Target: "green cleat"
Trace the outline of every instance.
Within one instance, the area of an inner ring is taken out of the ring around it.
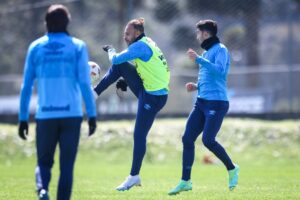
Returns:
[[[235,190],[233,189],[237,186],[238,182],[240,167],[236,164],[234,164],[235,168],[231,170],[228,171],[229,175],[229,189],[230,191]]]
[[[190,180],[188,181],[181,180],[176,187],[169,192],[168,195],[175,195],[183,191],[187,191],[192,190],[192,182]]]

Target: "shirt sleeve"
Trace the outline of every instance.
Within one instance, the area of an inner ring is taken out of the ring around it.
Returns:
[[[34,81],[36,76],[33,63],[33,48],[31,47],[29,47],[27,54],[24,68],[23,81],[20,94],[20,101],[19,116],[19,120],[22,121],[28,121],[29,117],[29,108],[31,96],[32,94]]]
[[[138,41],[129,46],[128,49],[125,50],[119,53],[114,55],[112,58],[112,64],[119,64],[136,59],[138,58],[144,61],[148,61],[151,57],[153,53],[150,47],[146,44],[144,42]]]
[[[228,54],[227,50],[222,48],[222,49],[219,50],[216,56],[215,63],[213,63],[207,59],[201,56],[198,56],[196,59],[196,63],[201,65],[201,66],[206,68],[211,71],[215,73],[221,74],[225,74],[227,71],[227,65],[229,57]]]
[[[82,44],[82,45],[79,50],[78,57],[78,63],[77,61],[78,69],[78,79],[81,91],[85,104],[88,117],[95,117],[96,115],[96,108],[95,101],[92,90],[91,85],[90,72],[90,68],[88,64],[88,56],[87,49],[85,44]]]

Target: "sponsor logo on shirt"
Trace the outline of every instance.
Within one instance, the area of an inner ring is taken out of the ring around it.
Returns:
[[[44,46],[44,47],[48,49],[53,51],[63,48],[65,45],[61,43],[57,42],[52,42],[47,44]]]
[[[70,105],[65,105],[67,106],[43,106],[42,109],[43,112],[47,112],[58,111],[69,111],[70,109]]]

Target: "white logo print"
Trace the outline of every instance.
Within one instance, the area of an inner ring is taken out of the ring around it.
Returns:
[[[151,105],[149,104],[145,104],[144,107],[146,110],[150,110],[151,109]]]
[[[215,115],[216,113],[216,111],[214,110],[209,110],[209,115]]]

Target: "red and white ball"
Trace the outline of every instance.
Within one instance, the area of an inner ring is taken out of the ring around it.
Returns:
[[[100,67],[96,62],[90,61],[88,63],[90,67],[90,73],[91,81],[93,85],[97,84],[100,79],[101,72],[101,68]]]

